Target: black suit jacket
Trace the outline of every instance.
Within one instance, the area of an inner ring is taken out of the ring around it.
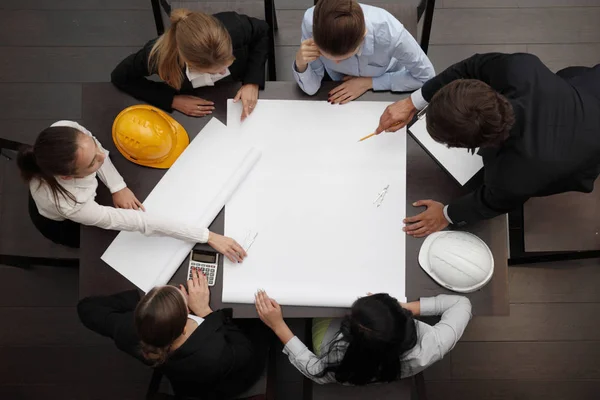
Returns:
[[[231,308],[213,312],[207,316],[203,322],[182,345],[172,353],[160,369],[170,381],[178,398],[195,399],[220,399],[229,398],[247,389],[259,378],[262,373],[266,356],[231,320]],[[134,310],[140,299],[138,292],[134,290],[109,296],[91,297],[81,300],[78,305],[78,313],[81,320],[86,327],[102,335],[113,339],[118,348],[147,364],[140,350],[140,342],[134,326]]]
[[[536,56],[529,54],[477,54],[452,66],[425,84],[422,89],[423,98],[429,102],[435,93],[444,86],[457,79],[479,79],[509,99],[515,112],[516,122],[507,141],[497,148],[480,148],[484,166],[484,183],[476,190],[449,203],[448,214],[452,222],[460,226],[473,221],[489,218],[505,213],[521,205],[530,197],[537,197],[570,191],[591,192],[595,180],[600,172],[600,65],[573,79],[564,79],[550,71]]]
[[[229,68],[231,74],[230,78],[243,84],[258,84],[260,89],[264,89],[265,79],[265,65],[269,52],[269,27],[267,22],[232,12],[222,12],[213,16],[221,21],[231,36],[235,60]],[[182,86],[179,91],[163,82],[155,82],[145,78],[158,72],[154,70],[149,70],[148,62],[149,56],[156,39],[152,39],[142,49],[124,59],[114,70],[111,75],[111,82],[121,90],[140,100],[160,108],[171,113],[173,97],[179,94],[191,94],[193,90],[191,83],[185,74],[185,69],[182,70],[184,79]]]

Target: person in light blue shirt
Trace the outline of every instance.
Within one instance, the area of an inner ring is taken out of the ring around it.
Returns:
[[[360,4],[353,0],[326,0],[319,3],[305,12],[302,27],[302,44],[297,53],[293,68],[295,78],[302,90],[311,96],[317,92],[326,71],[334,81],[345,81],[330,92],[328,101],[334,104],[344,104],[357,98],[368,90],[389,90],[403,92],[419,89],[425,82],[435,76],[435,71],[430,61],[412,36],[395,17],[381,8]]]

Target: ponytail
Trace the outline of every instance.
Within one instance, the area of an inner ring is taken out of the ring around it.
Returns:
[[[50,188],[57,209],[59,202],[59,196],[76,203],[76,198],[57,181],[56,176],[70,176],[75,174],[75,162],[78,145],[78,136],[83,133],[72,127],[61,126],[48,128],[41,132],[33,146],[25,145],[20,148],[17,157],[17,164],[23,179],[28,183],[34,180],[38,180],[40,185],[45,184]]]
[[[40,176],[41,172],[39,167],[36,162],[33,146],[27,145],[23,145],[19,150],[17,157],[17,164],[20,171],[22,177],[26,182],[30,182],[31,180]]]
[[[152,367],[157,367],[165,363],[169,355],[170,351],[171,345],[164,347],[156,347],[143,342],[141,342],[140,345],[142,355],[144,359],[148,361]]]
[[[160,78],[175,89],[180,90],[182,85],[183,77],[182,69],[184,64],[179,55],[176,33],[178,24],[187,18],[192,12],[184,9],[176,9],[172,11],[170,18],[171,24],[164,34],[159,37],[152,49],[149,56],[149,71],[157,71]]]
[[[171,87],[180,90],[184,78],[183,69],[186,62],[193,67],[202,69],[227,66],[234,61],[232,44],[230,35],[221,22],[214,17],[200,12],[194,12],[184,9],[176,9],[171,12],[170,20],[171,24],[167,31],[159,37],[150,52],[148,63],[149,71],[156,71],[161,79]]]
[[[181,292],[173,286],[161,286],[151,289],[138,303],[134,312],[134,322],[137,334],[140,340],[141,355],[154,367],[159,366],[167,360],[174,341],[183,334],[187,320],[187,305]]]

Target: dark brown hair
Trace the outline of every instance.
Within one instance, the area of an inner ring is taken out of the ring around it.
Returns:
[[[38,179],[40,183],[48,185],[58,209],[59,195],[76,203],[75,197],[56,180],[55,176],[73,176],[76,172],[75,165],[79,136],[84,134],[72,127],[61,126],[59,127],[49,127],[40,133],[33,146],[25,145],[20,148],[17,158],[17,162],[22,178],[28,183],[33,179]]]
[[[313,17],[313,38],[316,44],[320,49],[333,56],[344,56],[356,50],[362,41],[364,37],[366,26],[363,12],[359,4],[353,0],[320,0],[315,7]]]
[[[187,307],[181,292],[173,286],[163,286],[154,288],[147,293],[140,301],[135,310],[134,317],[136,330],[141,342],[142,355],[156,367],[166,361],[172,344],[183,332],[187,321]]]
[[[427,109],[426,117],[427,129],[433,139],[450,147],[473,148],[498,145],[507,139],[515,120],[513,108],[506,98],[482,81],[470,79],[463,79],[454,81],[440,89],[433,97]]]
[[[170,20],[171,24],[168,30],[156,41],[149,55],[149,70],[158,72],[161,79],[171,86],[179,90],[183,81],[183,74],[182,69],[185,62],[189,62],[191,67],[202,68],[209,68],[224,65],[234,60],[232,42],[230,35],[222,23],[214,17],[200,12],[194,12],[184,9],[174,9],[171,14]]]

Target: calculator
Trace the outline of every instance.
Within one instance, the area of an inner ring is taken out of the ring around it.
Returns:
[[[194,249],[191,250],[190,255],[188,273],[188,280],[192,278],[192,274],[194,270],[204,273],[208,282],[208,286],[214,286],[216,281],[218,265],[218,260],[219,254],[214,252]]]

